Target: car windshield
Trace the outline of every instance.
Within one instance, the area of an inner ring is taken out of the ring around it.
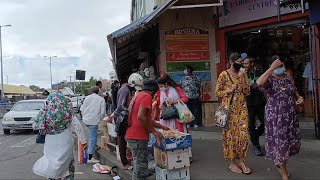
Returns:
[[[24,102],[20,102],[16,103],[12,109],[10,110],[13,111],[29,111],[42,110],[40,109],[44,106],[44,102],[38,101],[40,102],[32,101],[28,101]]]

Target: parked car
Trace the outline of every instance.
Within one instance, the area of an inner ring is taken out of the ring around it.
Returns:
[[[78,113],[80,110],[80,108],[85,98],[85,96],[80,96],[76,97],[72,97],[71,100],[73,108],[73,111]]]
[[[42,100],[36,99],[38,100],[26,100],[18,101],[4,116],[2,121],[2,125],[4,134],[10,134],[11,129],[12,130],[32,130],[32,124],[33,124],[36,117],[43,106],[45,105],[46,99],[40,99]]]

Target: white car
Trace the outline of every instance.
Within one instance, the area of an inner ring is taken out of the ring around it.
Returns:
[[[77,97],[72,97],[71,100],[73,108],[74,113],[75,112],[79,112],[80,111],[80,107],[82,104],[85,98],[85,96],[81,96]]]
[[[11,129],[12,130],[33,130],[32,125],[39,112],[44,105],[45,105],[46,99],[42,99],[40,100],[37,99],[33,100],[26,100],[18,101],[10,110],[10,111],[5,114],[2,121],[2,125],[4,134],[10,134]]]

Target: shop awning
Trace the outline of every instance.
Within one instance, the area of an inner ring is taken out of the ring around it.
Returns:
[[[156,8],[154,11],[147,15],[118,30],[107,36],[111,53],[113,58],[112,60],[116,69],[117,74],[119,74],[119,71],[124,72],[131,71],[130,62],[133,60],[137,59],[139,51],[139,38],[145,31],[157,23],[155,20],[158,16],[169,8],[179,0],[169,0],[164,3]]]

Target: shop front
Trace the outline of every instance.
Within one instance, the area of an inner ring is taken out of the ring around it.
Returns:
[[[315,107],[316,94],[313,91],[314,84],[312,80],[312,72],[316,72],[310,68],[313,61],[311,53],[312,46],[310,38],[311,32],[308,13],[302,13],[301,6],[287,6],[281,8],[281,21],[279,22],[277,7],[274,1],[256,0],[258,1],[243,1],[231,0],[226,2],[220,12],[219,23],[219,27],[216,31],[217,43],[221,46],[216,50],[221,52],[221,62],[218,67],[220,72],[226,67],[227,57],[231,52],[247,53],[248,55],[256,60],[257,68],[263,71],[267,69],[269,65],[269,61],[273,55],[279,55],[293,60],[293,69],[296,86],[300,94],[305,97],[305,108],[304,113],[300,115],[300,121],[304,121],[315,122],[315,128],[318,123],[318,117]],[[315,135],[318,136],[317,130]]]

